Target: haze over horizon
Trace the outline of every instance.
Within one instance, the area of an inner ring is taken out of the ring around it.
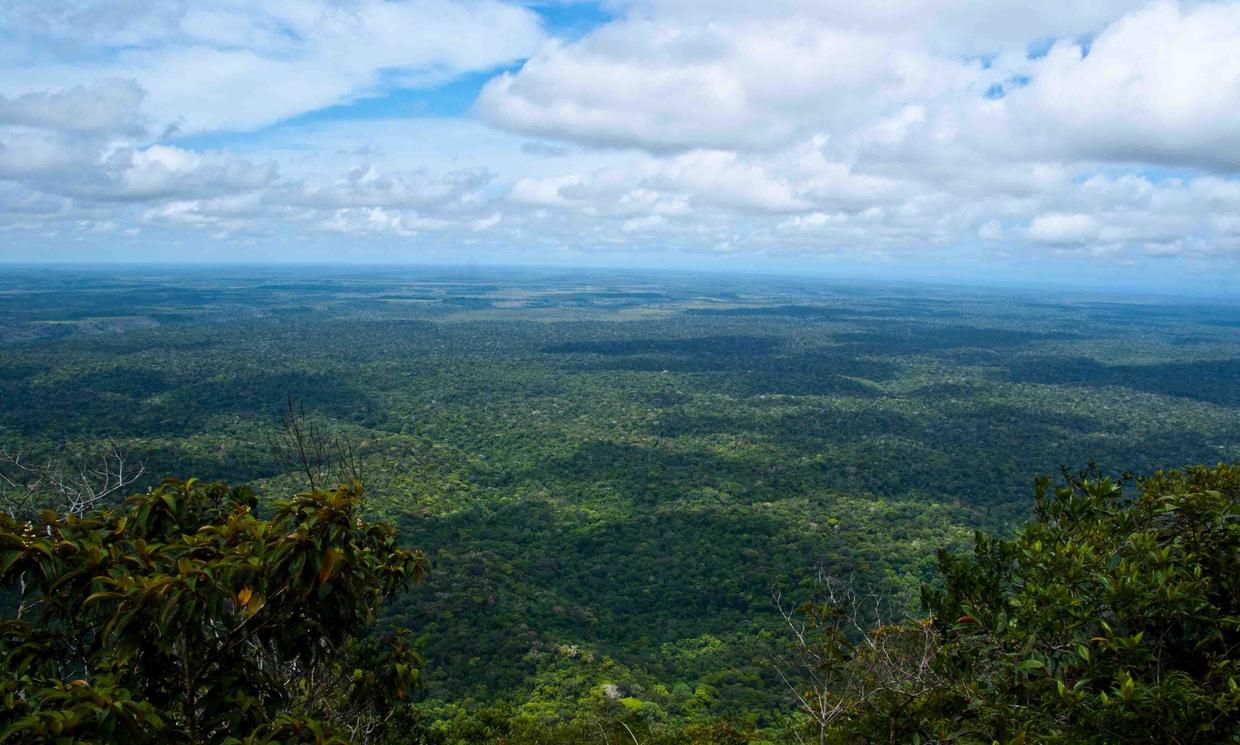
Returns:
[[[416,1],[205,2],[0,4],[0,262],[348,262],[616,266],[825,274],[878,278],[1070,284],[1236,295],[1240,240],[1240,2],[1103,2],[1030,5],[1014,2],[888,0],[880,3],[615,0],[595,2]]]

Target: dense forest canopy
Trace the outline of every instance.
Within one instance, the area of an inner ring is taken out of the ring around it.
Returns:
[[[1033,477],[1095,462],[1100,474],[1143,473],[1186,464],[1231,462],[1240,454],[1240,313],[1236,307],[1160,299],[740,277],[472,270],[254,270],[15,270],[0,280],[0,450],[30,463],[92,464],[118,451],[146,469],[124,494],[156,486],[171,473],[242,485],[254,493],[254,521],[272,520],[290,494],[328,494],[273,449],[290,396],[325,436],[349,443],[366,491],[364,518],[397,527],[391,540],[424,551],[434,569],[419,590],[390,596],[358,639],[401,635],[420,655],[415,729],[431,742],[520,741],[558,730],[571,742],[634,736],[643,742],[777,739],[809,724],[774,661],[787,657],[788,624],[778,610],[820,597],[820,577],[841,578],[880,597],[892,630],[934,611],[936,645],[965,654],[1030,702],[1060,714],[1003,714],[998,703],[956,685],[912,708],[919,723],[860,708],[832,721],[834,737],[882,720],[903,738],[1057,736],[1112,732],[1098,695],[1123,702],[1118,716],[1161,716],[1167,695],[1194,712],[1206,699],[1229,719],[1226,666],[1189,673],[1202,689],[1151,684],[1121,649],[1089,683],[1041,636],[987,639],[1033,656],[987,658],[954,619],[953,593],[967,595],[968,562],[935,554],[968,555],[976,529],[997,537],[969,561],[989,562],[987,551],[1024,551],[1033,526],[1004,544],[1030,517],[1054,524],[1055,496],[1034,501]],[[1119,508],[1094,478],[1084,490],[1097,502],[1093,533],[1055,538],[1100,553],[1141,533],[1162,551],[1160,524],[1109,523]],[[1041,608],[1016,577],[974,599],[974,620],[1005,604]],[[1064,590],[1082,614],[1113,601],[1087,582]],[[991,708],[951,732],[945,712],[968,700]],[[1056,680],[1092,701],[1075,708],[1045,698]],[[1220,501],[1191,504],[1234,522],[1234,487]],[[1220,605],[1206,625],[1225,635],[1235,609]],[[1038,553],[1026,568],[1051,574],[1063,569]],[[1144,710],[1129,713],[1120,667]],[[853,659],[856,629],[838,639],[842,658]],[[1195,559],[1172,545],[1169,561],[1192,568]],[[1186,736],[1179,741],[1215,742],[1226,729]],[[1141,628],[1111,625],[1116,639],[1131,639]],[[1235,656],[1212,646],[1201,653],[1215,662]],[[1059,677],[1032,676],[1032,658]]]
[[[250,743],[419,742],[585,742],[643,728],[651,741],[702,742],[818,739],[819,743],[918,742],[992,743],[1233,742],[1240,732],[1240,466],[1158,473],[1140,481],[1135,499],[1112,479],[1086,473],[1053,490],[1039,482],[1034,517],[1008,541],[977,533],[971,555],[937,554],[942,582],[922,585],[923,618],[883,623],[884,599],[824,577],[825,599],[780,612],[788,625],[790,654],[772,660],[799,713],[776,727],[739,731],[726,721],[649,725],[657,709],[606,684],[598,701],[582,700],[570,721],[498,718],[480,711],[448,725],[423,720],[409,700],[421,662],[400,633],[370,634],[378,605],[427,571],[422,553],[396,548],[394,530],[358,518],[363,490],[355,483],[330,492],[310,491],[276,503],[270,520],[257,519],[253,493],[224,485],[170,480],[120,505],[22,520],[0,513],[0,583],[19,607],[0,624],[0,681],[5,741]]]
[[[256,499],[250,490],[192,481],[169,480],[113,509],[102,507],[80,514],[48,512],[26,522],[0,515],[0,584],[19,593],[17,610],[1,627],[4,676],[0,683],[7,723],[0,738],[15,742],[283,742],[362,741],[388,729],[392,710],[412,694],[421,661],[400,635],[366,636],[381,602],[426,573],[424,555],[397,546],[393,528],[360,520],[361,488],[349,484],[330,492],[307,492],[277,503],[269,520],[255,517]]]

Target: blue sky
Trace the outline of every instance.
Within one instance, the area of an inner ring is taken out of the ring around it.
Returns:
[[[614,0],[602,4],[489,0],[209,0],[115,4],[94,0],[60,0],[0,7],[0,261],[212,261],[476,263],[704,268],[975,281],[1032,281],[1236,293],[1240,228],[1240,3],[1102,0],[1039,7],[1009,0],[901,0],[864,4],[834,0]]]

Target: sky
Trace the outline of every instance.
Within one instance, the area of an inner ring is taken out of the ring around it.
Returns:
[[[1008,282],[1026,280],[1240,294],[1240,2],[1085,0],[612,0],[597,3],[484,0],[41,0],[0,0],[0,262],[355,262],[636,266]]]

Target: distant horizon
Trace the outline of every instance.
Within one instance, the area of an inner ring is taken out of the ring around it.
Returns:
[[[833,273],[823,270],[794,274],[789,270],[766,269],[750,267],[697,268],[642,265],[599,265],[554,263],[453,262],[316,261],[312,260],[292,261],[201,261],[179,260],[123,261],[19,261],[0,259],[0,266],[29,270],[52,270],[102,272],[129,269],[154,269],[174,271],[221,270],[330,270],[352,273],[429,270],[464,273],[482,271],[529,271],[549,274],[598,273],[626,273],[671,279],[676,276],[696,277],[751,278],[778,281],[807,281],[826,284],[837,283],[951,289],[967,288],[980,291],[1045,292],[1081,295],[1090,299],[1114,297],[1132,300],[1143,298],[1191,303],[1195,301],[1240,306],[1240,292],[1178,291],[1134,285],[1100,286],[1096,283],[995,277],[971,279],[950,276],[933,278],[855,273]]]

